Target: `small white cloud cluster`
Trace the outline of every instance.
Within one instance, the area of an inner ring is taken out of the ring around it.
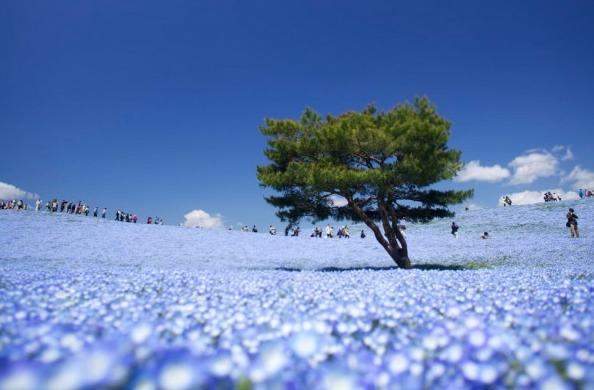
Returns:
[[[553,176],[559,173],[559,162],[572,159],[573,155],[570,149],[564,146],[556,146],[552,152],[545,150],[531,150],[515,158],[505,167],[498,164],[491,166],[482,166],[478,160],[471,161],[464,166],[455,179],[457,182],[481,181],[494,183],[509,179],[509,184],[515,185],[520,184],[530,184],[540,178],[544,178]]]
[[[558,173],[558,168],[559,162],[558,158],[548,151],[533,151],[517,157],[508,164],[514,172],[510,180],[510,184],[530,184],[540,178],[544,178],[553,176]]]
[[[185,221],[183,226],[189,227],[212,228],[220,228],[222,225],[222,219],[220,215],[211,215],[205,211],[200,209],[196,209],[184,215]]]
[[[0,182],[0,200],[25,199],[35,199],[39,197],[37,194],[27,192],[11,184]]]
[[[561,160],[564,161],[569,161],[574,159],[574,155],[572,151],[568,146],[560,145],[556,145],[552,150],[555,154],[559,155]]]
[[[480,161],[476,160],[465,164],[461,171],[458,174],[455,180],[459,182],[477,181],[498,182],[507,178],[510,176],[509,170],[497,164],[492,166],[481,166]]]
[[[574,189],[594,189],[594,172],[590,171],[579,166],[576,166],[565,179],[563,180],[567,182],[571,182]]]
[[[564,173],[560,168],[561,162],[573,160],[574,156],[570,147],[562,145],[557,145],[550,150],[542,149],[529,150],[514,159],[505,166],[497,164],[490,166],[484,166],[477,160],[471,161],[464,165],[454,180],[460,182],[479,181],[493,183],[505,181],[510,185],[531,184],[542,178],[561,177],[561,183],[569,183],[573,189],[594,189],[594,172],[576,165],[571,172],[563,177]],[[529,204],[541,202],[544,191],[524,191],[511,194],[519,200],[511,199],[518,204]],[[560,189],[554,191],[566,199],[574,199],[574,192],[566,192]]]

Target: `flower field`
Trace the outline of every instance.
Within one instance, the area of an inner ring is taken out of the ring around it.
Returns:
[[[380,388],[593,388],[594,380],[594,201],[536,205],[462,212],[455,218],[461,228],[458,240],[449,235],[449,219],[406,228],[414,270],[393,269],[389,258],[372,238],[348,240],[280,237],[258,234],[164,226],[126,224],[69,215],[0,211],[0,389],[68,389],[123,386],[136,389],[239,388],[320,388],[335,389]],[[574,207],[580,218],[581,239],[569,239],[564,218],[567,207]],[[486,230],[493,238],[484,241],[478,237]]]

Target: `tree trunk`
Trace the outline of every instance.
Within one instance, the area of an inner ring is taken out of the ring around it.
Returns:
[[[386,251],[394,261],[399,268],[407,269],[411,269],[411,262],[408,256],[408,253],[405,241],[403,239],[398,241],[405,244],[402,248],[395,248],[390,245],[382,245]]]
[[[384,229],[384,234],[388,241],[390,248],[385,248],[396,263],[398,267],[406,269],[411,269],[411,264],[408,256],[407,243],[398,225],[398,220],[395,215],[392,205],[380,198],[378,204]],[[392,220],[392,224],[390,224],[390,217]]]
[[[285,236],[288,236],[289,235],[289,231],[292,229],[293,225],[293,223],[289,223],[286,227],[284,231]]]
[[[399,268],[408,269],[412,268],[411,267],[411,263],[409,258],[407,254],[403,253],[402,249],[397,249],[394,251],[388,251],[389,254]]]
[[[369,216],[367,216],[359,206],[353,201],[352,197],[348,196],[345,196],[349,204],[354,210],[355,212],[372,231],[376,239],[382,246],[394,261],[399,268],[407,269],[411,269],[411,263],[408,254],[407,245],[404,237],[397,226],[393,229],[389,229],[385,233],[392,237],[384,237],[379,228]],[[399,248],[396,242],[401,243]],[[391,242],[396,244],[396,246],[391,245]]]
[[[411,263],[408,254],[408,249],[406,240],[397,224],[394,229],[394,232],[398,241],[400,244],[399,255],[404,268],[409,269],[411,268]]]

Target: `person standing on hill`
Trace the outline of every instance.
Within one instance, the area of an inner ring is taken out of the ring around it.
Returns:
[[[459,231],[459,226],[453,221],[451,225],[451,233],[455,238],[459,237],[457,235],[458,229]]]
[[[567,214],[567,221],[566,226],[569,228],[570,232],[570,236],[575,238],[579,238],[578,222],[577,221],[578,217],[575,213],[573,208],[570,208]]]

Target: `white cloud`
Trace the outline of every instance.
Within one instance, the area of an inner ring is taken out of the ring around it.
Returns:
[[[513,205],[524,205],[540,203],[544,203],[544,194],[547,192],[555,193],[561,196],[562,200],[575,200],[580,198],[577,193],[573,191],[569,191],[567,192],[558,188],[554,189],[539,191],[525,191],[514,193],[507,195],[511,198]],[[499,205],[502,206],[503,202],[502,197],[499,201]]]
[[[26,198],[31,199],[35,199],[39,197],[37,194],[31,193],[18,188],[15,186],[4,182],[0,182],[0,199],[6,200],[19,199],[24,199]]]
[[[527,154],[517,157],[508,164],[514,170],[513,175],[510,180],[510,184],[525,184],[532,183],[539,178],[549,177],[558,173],[559,159],[547,151],[529,151]]]
[[[557,153],[562,161],[569,161],[574,159],[574,155],[570,147],[568,146],[561,145],[557,145],[551,150],[555,153]]]
[[[582,168],[578,165],[572,170],[568,176],[563,179],[564,182],[572,182],[573,189],[594,189],[594,172]]]
[[[222,227],[222,219],[220,215],[212,216],[208,213],[201,209],[197,209],[190,212],[184,215],[185,221],[183,226],[190,227],[213,228],[218,228]]]
[[[349,203],[348,202],[344,197],[336,195],[332,195],[330,198],[330,202],[332,206],[337,207],[343,207],[347,205]]]
[[[501,167],[500,165],[488,166],[481,166],[480,161],[476,160],[465,164],[454,180],[459,182],[476,181],[497,182],[505,179],[510,176],[510,171],[506,168]]]

